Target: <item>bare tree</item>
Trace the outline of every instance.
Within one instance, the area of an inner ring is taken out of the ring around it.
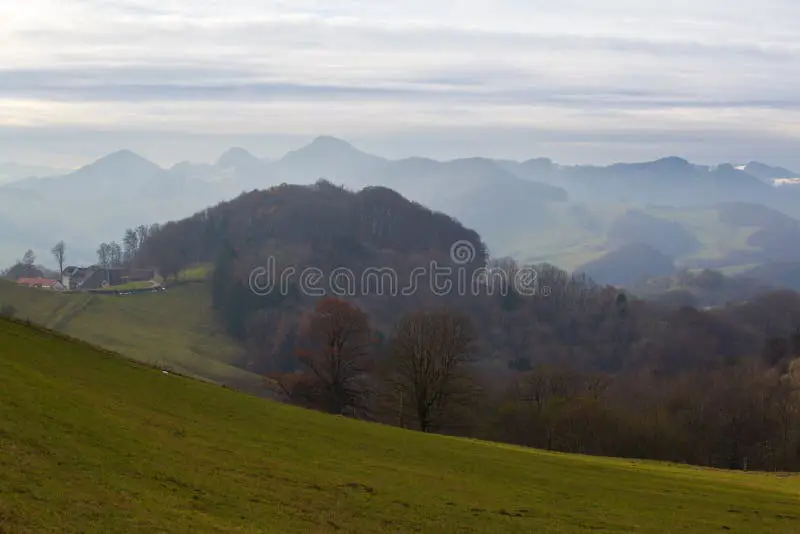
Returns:
[[[137,236],[138,248],[140,248],[148,238],[150,235],[150,229],[144,225],[140,225],[135,229]]]
[[[100,267],[107,268],[110,266],[111,260],[111,256],[110,245],[106,243],[102,243],[97,250],[97,256]]]
[[[117,267],[122,265],[123,255],[122,248],[117,242],[113,242],[109,244],[109,263],[111,267]]]
[[[366,314],[356,307],[342,300],[334,298],[327,298],[320,301],[300,335],[306,339],[308,348],[298,349],[298,358],[306,370],[307,379],[305,391],[316,391],[316,402],[324,409],[332,413],[352,415],[366,415],[368,408],[368,389],[366,381],[367,361],[371,348],[371,332]]]
[[[124,246],[123,259],[124,263],[132,264],[138,250],[139,244],[139,237],[135,229],[126,229],[123,241],[123,248]]]
[[[21,262],[24,266],[30,267],[34,266],[36,260],[36,256],[32,250],[28,250],[23,257],[22,261]]]
[[[407,393],[407,402],[413,406],[419,427],[424,432],[434,431],[442,424],[441,417],[465,389],[463,366],[469,359],[476,337],[469,319],[447,310],[433,310],[413,313],[402,319],[390,344],[390,351],[395,364],[394,377],[400,390]]]
[[[63,275],[65,258],[66,248],[64,241],[59,241],[51,250],[52,254],[56,260],[59,266],[59,271],[60,275]]]

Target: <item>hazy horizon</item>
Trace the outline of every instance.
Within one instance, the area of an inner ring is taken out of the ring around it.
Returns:
[[[49,165],[39,160],[12,159],[14,154],[6,158],[0,158],[0,164],[16,164],[22,166],[40,166],[51,167],[61,174],[71,172],[121,150],[129,150],[166,169],[182,162],[213,164],[227,151],[233,148],[243,148],[256,157],[267,160],[278,160],[289,152],[305,147],[318,137],[328,136],[328,133],[312,136],[294,136],[234,137],[228,145],[216,139],[197,139],[195,143],[203,149],[196,151],[192,142],[186,139],[180,147],[181,136],[172,139],[178,145],[167,148],[155,141],[124,144],[116,144],[108,140],[94,145],[94,149],[83,152],[57,153],[59,157]],[[413,157],[424,157],[442,161],[464,158],[480,157],[501,160],[523,161],[535,158],[548,158],[561,165],[592,165],[603,166],[619,163],[640,163],[670,157],[684,158],[695,164],[713,166],[726,163],[745,164],[756,161],[774,166],[783,166],[795,171],[799,165],[787,165],[773,159],[735,158],[720,160],[691,158],[684,153],[660,151],[657,147],[650,151],[631,153],[629,159],[618,159],[599,152],[596,158],[570,158],[568,153],[564,160],[547,153],[522,154],[511,151],[481,151],[481,139],[473,140],[473,144],[459,146],[467,146],[476,151],[462,150],[426,150],[421,140],[403,140],[393,143],[367,139],[353,140],[332,135],[365,152],[390,160],[396,160]],[[0,184],[9,183],[0,174]]]
[[[720,0],[699,3],[681,0],[653,7],[629,0],[546,2],[469,0],[454,11],[444,2],[344,1],[331,6],[309,0],[263,2],[232,0],[223,7],[211,0],[187,4],[173,0],[34,0],[0,10],[6,23],[0,33],[7,45],[0,53],[0,161],[74,168],[120,148],[130,149],[166,167],[180,160],[208,161],[231,146],[241,146],[261,157],[277,157],[321,134],[346,139],[365,151],[394,159],[415,155],[446,159],[471,156],[516,159],[547,157],[566,164],[651,160],[673,155],[706,164],[755,160],[800,169],[800,77],[793,68],[800,46],[794,26],[800,7],[791,0],[745,1],[734,6]]]

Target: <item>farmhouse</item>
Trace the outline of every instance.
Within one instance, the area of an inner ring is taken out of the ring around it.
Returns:
[[[123,285],[132,282],[148,281],[154,278],[155,274],[154,270],[119,268],[105,268],[97,266],[85,267],[69,266],[64,269],[61,283],[70,290],[93,290],[111,286]]]
[[[34,278],[20,278],[17,280],[17,284],[31,288],[48,289],[58,291],[63,291],[65,288],[63,284],[57,280],[38,277]]]
[[[99,288],[100,284],[104,277],[95,275],[96,269],[92,267],[85,267],[67,266],[62,273],[62,283],[67,289],[72,290]],[[83,287],[87,282],[91,282],[85,288]]]

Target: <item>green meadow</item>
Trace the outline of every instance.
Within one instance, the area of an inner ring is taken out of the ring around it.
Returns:
[[[151,365],[169,369],[194,377],[255,392],[264,384],[261,378],[236,366],[237,361],[243,356],[241,348],[222,330],[212,315],[210,292],[204,283],[197,281],[172,286],[165,292],[120,296],[91,293],[63,293],[19,287],[10,282],[0,281],[0,305],[13,305],[19,317],[122,354],[127,357]]]
[[[0,531],[4,533],[198,533],[417,532],[578,533],[685,533],[736,532],[795,533],[800,531],[800,480],[795,476],[727,472],[658,463],[557,454],[490,443],[425,434],[306,411],[162,371],[50,331],[0,319]]]

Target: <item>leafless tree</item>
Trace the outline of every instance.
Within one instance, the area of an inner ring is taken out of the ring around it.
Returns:
[[[360,416],[368,415],[369,395],[366,380],[367,360],[371,350],[371,332],[366,314],[356,307],[342,300],[334,298],[326,298],[319,302],[300,334],[305,341],[306,347],[299,349],[297,354],[301,364],[306,368],[306,385],[311,384],[317,387],[306,387],[305,392],[317,391],[317,401],[323,409],[332,413]]]
[[[109,262],[111,267],[117,267],[121,266],[123,257],[122,247],[116,242],[109,243]]]
[[[136,229],[126,229],[123,239],[123,262],[129,265],[133,263],[135,257],[139,247],[139,238]]]
[[[411,314],[402,319],[390,344],[390,351],[395,363],[394,375],[399,387],[407,393],[407,402],[413,407],[420,430],[430,432],[438,429],[443,423],[442,416],[463,391],[466,386],[465,376],[462,372],[464,365],[469,359],[476,337],[469,319],[448,310],[426,310]]]
[[[21,263],[26,266],[31,267],[35,266],[34,265],[36,260],[36,256],[32,250],[28,250],[23,257]]]
[[[66,246],[64,241],[59,241],[51,250],[52,254],[56,260],[59,266],[59,273],[63,275],[64,265],[65,260]]]
[[[111,263],[111,254],[110,245],[107,243],[101,243],[97,250],[97,255],[98,263],[100,267],[106,268],[110,267]]]

